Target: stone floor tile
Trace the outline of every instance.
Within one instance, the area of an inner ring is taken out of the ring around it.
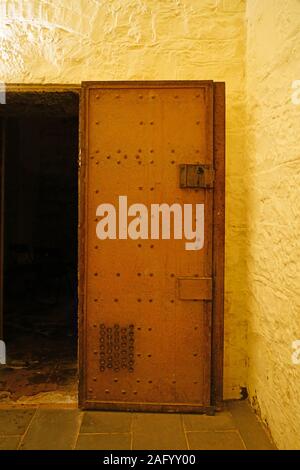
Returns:
[[[232,415],[237,428],[238,428],[244,442],[248,450],[273,450],[277,448],[273,445],[262,424],[257,417],[247,401],[233,401],[228,403],[227,407],[230,411]]]
[[[3,450],[17,450],[21,437],[22,436],[6,436],[4,437],[0,437],[0,451]]]
[[[11,409],[9,410],[0,410],[0,436],[15,435],[22,435],[26,430],[36,410],[34,409],[28,409],[24,410],[16,409]]]
[[[181,415],[177,414],[162,414],[140,413],[134,415],[133,422],[133,449],[136,450],[182,450],[187,449],[186,437],[183,430],[182,419]]]
[[[238,432],[239,431],[220,431],[216,432],[212,431],[204,431],[200,432],[187,432],[187,438],[190,450],[245,450],[244,444]]]
[[[89,411],[84,413],[80,433],[117,433],[130,432],[133,414],[125,412],[111,412],[93,411]]]
[[[218,412],[213,416],[190,414],[183,415],[184,427],[186,431],[213,431],[232,430],[236,429],[236,425],[230,412],[226,411]]]
[[[127,433],[117,433],[115,434],[79,434],[78,440],[76,446],[76,450],[131,450],[131,434]]]
[[[38,409],[21,444],[20,448],[24,450],[68,450],[74,448],[78,434],[81,420],[81,412],[76,409]]]

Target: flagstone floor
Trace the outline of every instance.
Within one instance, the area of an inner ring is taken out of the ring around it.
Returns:
[[[213,416],[184,414],[158,414],[117,412],[81,411],[77,409],[49,408],[38,407],[34,408],[14,408],[0,409],[0,450],[54,450],[58,449],[111,450],[205,450],[270,450],[274,448],[264,428],[246,401],[227,403],[225,410]]]

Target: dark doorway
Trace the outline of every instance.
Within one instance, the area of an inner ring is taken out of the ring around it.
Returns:
[[[14,401],[26,397],[53,391],[76,397],[77,383],[77,229],[78,194],[77,178],[78,168],[78,131],[79,101],[77,93],[30,93],[8,93],[7,104],[1,107],[2,119],[4,123],[4,184],[3,307],[3,336],[7,350],[7,365],[0,370],[0,380],[2,399]]]

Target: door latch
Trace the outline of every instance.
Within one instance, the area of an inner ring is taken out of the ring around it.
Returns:
[[[207,165],[193,164],[179,164],[180,172],[180,188],[213,188],[214,182],[214,171],[211,166]]]

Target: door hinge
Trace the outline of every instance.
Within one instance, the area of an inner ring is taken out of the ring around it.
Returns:
[[[180,172],[180,188],[213,188],[214,184],[214,171],[211,166],[207,165],[193,164],[179,164]]]

